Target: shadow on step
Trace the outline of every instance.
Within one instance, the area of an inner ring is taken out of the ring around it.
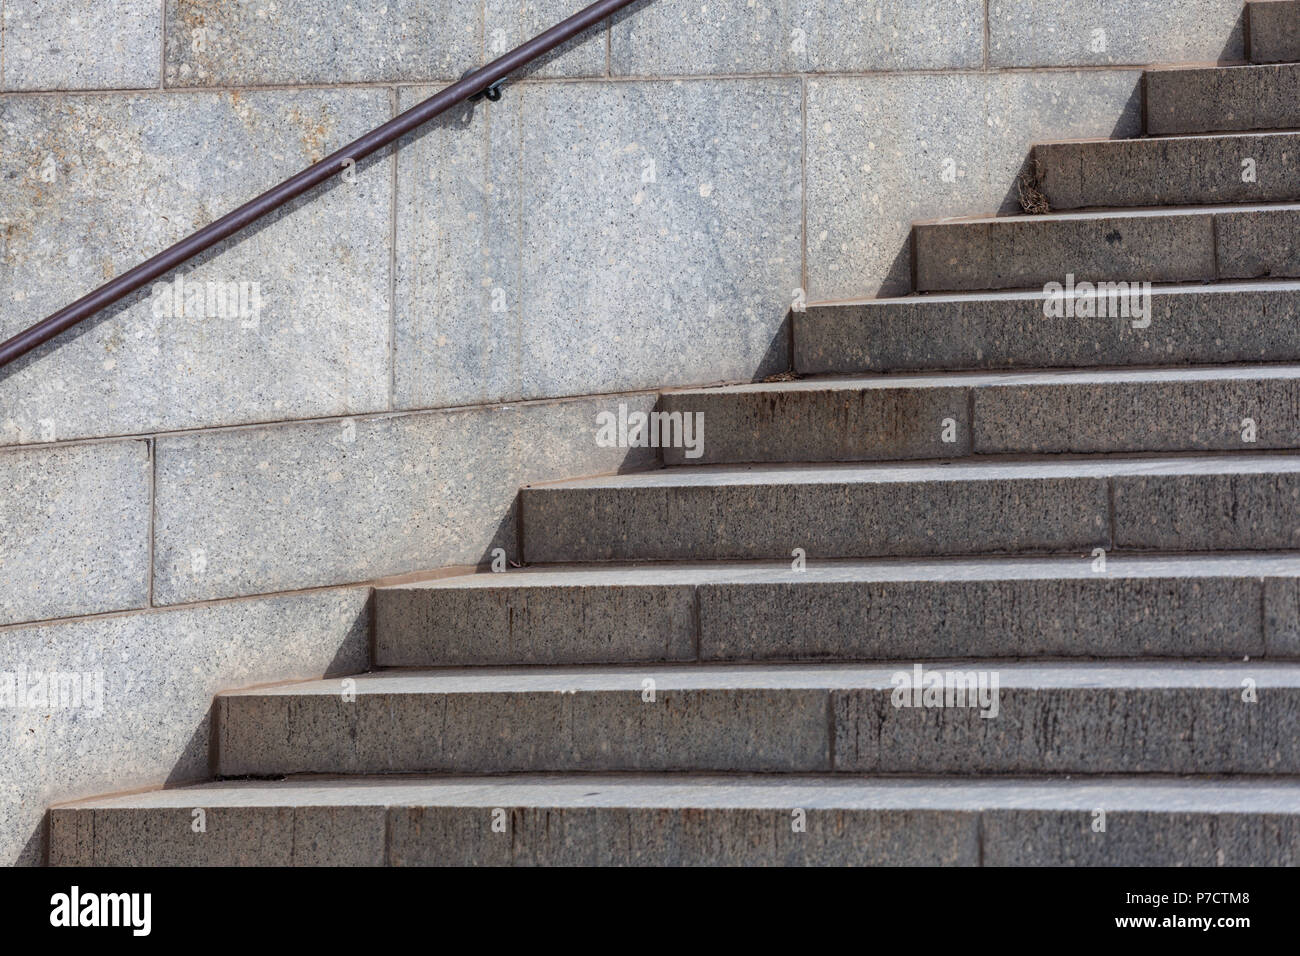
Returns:
[[[217,764],[216,711],[215,701],[211,700],[161,785],[165,788],[175,788],[211,780],[216,776]],[[371,661],[373,606],[373,594],[357,614],[337,635],[337,647],[322,673],[292,672],[293,660],[282,661],[285,680],[305,680],[320,677],[342,677],[358,672],[358,661]],[[113,790],[112,781],[95,776],[85,780],[75,781],[63,792],[49,792],[44,795],[48,808],[18,855],[16,865],[40,865],[48,863],[49,804],[66,802]],[[264,682],[276,664],[272,657],[260,664],[254,676],[246,681],[234,676],[234,686],[220,688],[227,691],[246,684]],[[146,788],[159,785],[157,779],[130,778],[129,789]],[[221,648],[222,634],[212,634],[211,645],[215,650]],[[129,753],[124,758],[124,762],[132,759]],[[60,783],[56,778],[51,785]]]

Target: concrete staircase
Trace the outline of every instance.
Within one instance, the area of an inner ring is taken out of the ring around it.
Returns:
[[[215,772],[220,780],[200,786],[89,800],[50,811],[52,864],[764,864],[1145,865],[1300,864],[1300,131],[1299,2],[1249,3],[1253,66],[1150,71],[1145,79],[1149,139],[1048,144],[1035,149],[1038,185],[1050,214],[932,222],[915,227],[915,282],[923,296],[815,306],[792,317],[796,380],[664,393],[663,411],[705,414],[703,456],[665,448],[662,470],[523,488],[519,505],[525,568],[377,590],[372,674],[236,691],[217,698]],[[1156,281],[1147,317],[1046,317],[1044,283]],[[916,685],[937,672],[969,679],[973,694],[935,699]]]

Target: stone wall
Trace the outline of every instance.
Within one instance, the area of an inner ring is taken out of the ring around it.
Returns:
[[[143,293],[0,372],[0,673],[102,673],[103,706],[0,708],[0,862],[40,862],[47,804],[107,790],[194,779],[207,774],[210,697],[220,688],[363,669],[368,659],[368,582],[389,576],[483,563],[497,546],[516,557],[514,493],[520,483],[645,466],[647,458],[595,445],[595,413],[623,402],[649,409],[659,387],[757,378],[787,368],[789,303],[906,292],[911,220],[1009,208],[1029,144],[1041,139],[1138,133],[1141,64],[1242,58],[1241,0],[714,0],[656,0],[638,5],[508,86],[503,99],[441,120],[181,270],[181,285]],[[3,339],[582,6],[570,0],[0,0],[0,335]]]

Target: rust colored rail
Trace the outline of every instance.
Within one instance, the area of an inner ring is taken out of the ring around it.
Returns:
[[[142,287],[261,218],[456,105],[486,93],[491,99],[504,78],[627,6],[643,0],[600,0],[464,77],[420,103],[190,235],[0,344],[0,368]]]

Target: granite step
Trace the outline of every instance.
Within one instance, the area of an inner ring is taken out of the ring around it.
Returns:
[[[1249,27],[1249,59],[1255,63],[1294,62],[1300,61],[1300,0],[1250,0],[1246,5]]]
[[[679,444],[661,449],[665,465],[820,461],[876,461],[947,458],[981,454],[1230,451],[1300,448],[1300,364],[1176,369],[1128,369],[829,377],[665,392],[660,401],[663,414],[695,417],[701,440],[690,450]]]
[[[818,304],[792,314],[795,370],[802,374],[851,374],[868,372],[1153,365],[1184,365],[1300,361],[1300,282],[1266,280],[1212,284],[1152,286],[1149,313],[1140,299],[1142,314],[1116,315],[1109,302],[1101,311],[1096,295],[1076,294],[1058,301],[1044,292],[962,293]]]
[[[1125,209],[947,220],[914,225],[915,290],[921,292],[1047,289],[1049,283],[1065,284],[1069,281],[1151,283],[1300,277],[1300,203]]]
[[[1170,135],[1232,131],[1300,129],[1300,62],[1265,65],[1149,70],[1144,77],[1146,96],[1146,131],[1152,135]]]
[[[1117,776],[989,779],[925,777],[594,774],[577,776],[291,778],[274,782],[234,781],[81,801],[51,809],[50,863],[57,866],[198,866],[855,865],[1057,866],[1062,865],[1300,865],[1300,781],[1284,777],[1246,778]],[[203,810],[204,832],[194,832],[195,810]]]
[[[1027,553],[1088,553],[1097,548],[1162,551],[1291,550],[1300,547],[1300,455],[1221,454],[1140,458],[993,459],[937,463],[695,466],[524,487],[519,498],[526,563],[644,560],[786,560],[797,547],[811,559]]]
[[[1129,555],[1051,557],[807,562],[799,571],[792,562],[543,566],[378,589],[375,595],[375,663],[382,667],[614,664],[661,662],[775,662],[971,658],[1300,658],[1300,554]]]
[[[398,670],[223,693],[217,699],[218,775],[567,772],[927,773],[932,774],[1045,773],[1300,774],[1300,662],[896,662],[877,664],[719,664]]]
[[[1300,201],[1300,132],[1285,131],[1112,140],[1080,140],[1036,145],[1033,152],[1040,169],[1040,188],[1053,211],[1101,207],[1174,206],[1179,205],[1284,202]]]

